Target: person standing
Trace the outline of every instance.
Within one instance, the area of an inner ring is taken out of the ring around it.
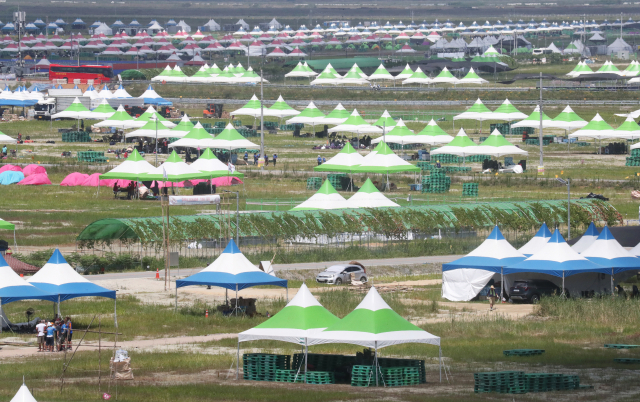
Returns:
[[[39,350],[37,351],[41,352],[45,351],[45,341],[46,325],[44,320],[42,320],[36,325],[37,335],[38,344]]]
[[[244,159],[246,165],[247,164],[248,166],[248,153],[249,152],[245,151],[243,159]]]
[[[493,311],[495,301],[498,296],[496,291],[494,285],[491,285],[490,290],[489,288],[488,296],[490,303],[490,310]]]
[[[318,166],[320,166],[322,163],[322,157],[319,155],[318,154],[317,161]]]
[[[275,168],[277,160],[277,155],[275,152],[273,155],[273,165]]]
[[[258,153],[254,153],[253,157],[254,161],[254,166],[257,166],[258,164],[259,155]]]
[[[72,348],[72,340],[73,330],[71,318],[69,316],[65,319],[67,326],[67,348],[70,349]]]
[[[51,322],[49,322],[47,326],[46,333],[46,347],[49,352],[53,352],[54,342],[55,329],[53,326]]]
[[[64,342],[62,331],[61,320],[59,319],[55,321],[54,326],[55,331],[54,333],[55,351],[57,352],[62,350],[62,345]]]

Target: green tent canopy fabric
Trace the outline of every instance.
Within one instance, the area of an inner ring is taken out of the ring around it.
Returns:
[[[83,105],[77,97],[76,97],[69,107],[62,111],[51,116],[51,119],[65,118],[78,119],[85,118],[89,118],[91,111]]]
[[[126,111],[121,104],[116,111],[112,116],[105,120],[101,122],[94,124],[94,126],[99,127],[108,127],[123,128],[127,127],[130,123],[135,121]]]
[[[618,135],[613,128],[607,123],[601,117],[598,112],[594,117],[589,123],[579,130],[569,135],[569,138],[592,138],[597,139],[614,138]]]
[[[209,178],[228,176],[232,176],[240,178],[244,178],[244,174],[236,170],[232,172],[229,171],[229,167],[220,161],[210,149],[206,148],[200,157],[189,166],[201,172],[209,174]]]
[[[386,173],[386,174],[398,172],[419,172],[420,168],[402,159],[393,152],[384,141],[380,141],[374,150],[364,158],[361,164],[354,169],[355,172],[378,173]]]
[[[615,129],[616,135],[617,138],[632,139],[636,139],[640,138],[640,127],[635,121],[633,117],[629,116],[619,127]]]
[[[100,179],[114,179],[137,180],[154,169],[154,167],[149,163],[138,153],[137,149],[134,149],[125,161],[107,173],[100,175]]]
[[[281,118],[285,117],[298,115],[300,112],[296,110],[290,106],[286,103],[281,95],[280,95],[274,104],[266,110],[266,115],[273,116]]]
[[[540,128],[540,109],[537,105],[533,112],[525,119],[516,123],[511,125],[512,128],[526,127],[535,128]],[[548,117],[543,111],[542,116],[542,122],[543,128],[551,127],[555,127],[554,123],[550,117]]]
[[[492,114],[493,119],[498,120],[502,120],[509,121],[519,120],[527,118],[527,115],[521,112],[507,99],[496,109]]]
[[[349,205],[346,199],[339,194],[331,184],[329,180],[325,180],[325,181],[317,192],[307,200],[290,210],[292,211],[309,210],[334,209],[342,209],[349,208]]]
[[[242,115],[254,117],[257,117],[261,115],[261,104],[259,99],[254,94],[248,102],[241,108],[231,112],[231,115],[237,116]],[[264,107],[263,115],[267,115],[267,109],[268,108]]]
[[[424,129],[413,136],[415,137],[411,140],[415,143],[430,145],[447,144],[455,138],[448,134],[442,129],[438,126],[434,119],[430,119],[432,120],[423,128]]]
[[[161,165],[142,176],[142,181],[150,181],[179,182],[191,179],[208,179],[210,174],[201,172],[192,167],[184,162],[174,149],[169,157]]]
[[[355,108],[349,117],[345,122],[328,130],[330,132],[348,132],[360,134],[382,134],[382,129],[366,122],[360,115]]]
[[[291,124],[298,123],[306,124],[314,126],[317,124],[322,124],[326,116],[316,106],[313,102],[310,102],[308,106],[297,115],[286,121],[287,124]]]
[[[211,147],[215,144],[213,144],[214,137],[204,129],[202,125],[198,122],[193,128],[186,133],[182,132],[182,138],[168,145],[171,148],[179,147],[196,148],[203,149]],[[170,129],[170,133],[174,132]]]
[[[339,103],[334,110],[327,115],[323,121],[324,124],[329,124],[336,125],[344,123],[350,116],[351,113],[343,107],[341,103]]]
[[[464,112],[460,114],[453,117],[454,120],[459,120],[463,119],[476,120],[480,121],[492,119],[492,114],[491,110],[486,107],[478,97],[476,102],[468,109]]]
[[[228,124],[223,131],[214,138],[212,142],[211,148],[226,149],[226,150],[241,149],[259,149],[260,147],[248,140],[243,136],[230,124]]]
[[[355,309],[341,320],[330,326],[323,331],[311,336],[307,341],[311,345],[330,343],[346,343],[379,349],[388,346],[406,343],[422,343],[440,346],[440,338],[427,332],[406,320],[390,308],[374,287],[371,288],[364,299]]]
[[[367,179],[360,189],[352,196],[348,200],[349,205],[353,208],[369,208],[392,207],[399,207],[398,204],[390,200],[376,188],[370,178]]]
[[[253,328],[238,334],[238,341],[241,342],[266,339],[275,340],[304,345],[307,337],[320,332],[328,327],[333,325],[340,321],[338,318],[321,305],[311,293],[305,283],[303,283],[294,298],[281,310],[271,318]]]
[[[568,105],[560,114],[553,119],[554,127],[555,127],[567,130],[572,130],[584,127],[588,122],[583,119],[573,111],[573,109]]]
[[[386,134],[373,140],[372,139],[372,144],[376,144],[383,140],[388,143],[405,144],[412,144],[411,139],[415,138],[415,134],[409,129],[406,126],[402,119],[399,119],[396,125],[386,132]]]
[[[528,152],[517,147],[512,144],[496,129],[495,129],[488,138],[475,148],[473,152],[480,155],[488,155],[498,157],[506,155],[528,155]]]
[[[15,225],[0,218],[0,229],[9,230],[15,230]]]
[[[381,127],[387,126],[385,127],[390,128],[396,125],[396,122],[391,116],[387,110],[385,110],[382,114],[381,116],[373,125]]]
[[[341,172],[350,173],[355,171],[354,169],[361,163],[364,157],[355,150],[348,141],[340,152],[326,162],[318,166],[314,167],[314,171],[329,172]]]
[[[464,129],[460,129],[460,130],[454,139],[450,142],[444,146],[432,151],[431,153],[432,155],[445,154],[450,154],[454,155],[461,156],[473,155],[476,146],[474,142],[468,137]]]
[[[95,109],[91,111],[89,117],[94,119],[98,119],[102,120],[107,119],[116,113],[116,109],[113,109],[105,98]]]

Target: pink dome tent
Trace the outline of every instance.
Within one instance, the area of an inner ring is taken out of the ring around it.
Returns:
[[[7,171],[15,171],[22,172],[22,168],[18,166],[9,164],[5,165],[4,164],[1,168],[0,166],[0,173]]]
[[[44,174],[46,177],[46,173],[47,173],[45,168],[39,165],[35,164],[31,164],[29,165],[28,165],[22,170],[25,177],[30,176],[36,174]]]
[[[21,181],[16,184],[18,185],[50,185],[52,184],[48,177],[46,173],[35,173],[37,174],[32,174]],[[30,165],[28,166],[32,166],[34,165]]]
[[[117,181],[118,187],[125,187],[129,185],[130,180],[118,179],[107,179],[99,180],[100,173],[93,173],[85,179],[81,186],[96,187],[100,186],[103,187],[112,187]]]
[[[65,177],[60,184],[60,186],[81,186],[84,181],[89,178],[89,175],[77,172],[74,172]]]

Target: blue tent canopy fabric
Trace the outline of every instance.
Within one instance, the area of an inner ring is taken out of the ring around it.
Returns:
[[[3,278],[0,282],[0,303],[5,304],[22,300],[31,300],[35,299],[40,300],[57,301],[57,294],[48,293],[28,283],[16,273],[8,264],[4,258],[0,254],[0,278]]]
[[[548,274],[559,277],[565,277],[582,273],[594,272],[607,274],[611,274],[611,268],[606,266],[600,265],[587,259],[574,251],[566,242],[558,230],[556,230],[547,243],[531,256],[523,261],[513,265],[504,268],[504,274],[523,273],[523,272]]]
[[[287,281],[268,274],[264,272],[252,264],[241,252],[234,241],[230,240],[227,246],[221,255],[211,264],[206,268],[199,272],[184,279],[175,281],[177,288],[186,286],[199,285],[215,286],[233,290],[240,290],[254,286],[265,285],[270,285],[282,287],[287,287]]]
[[[594,242],[586,250],[582,252],[582,256],[587,258],[591,262],[611,268],[608,273],[615,274],[626,271],[633,270],[637,271],[640,267],[640,258],[634,256],[620,245],[614,237],[608,227],[609,226],[605,226]]]
[[[66,261],[57,248],[47,263],[33,276],[27,281],[42,290],[51,293],[56,294],[59,302],[79,297],[94,296],[116,299],[116,292],[102,287],[95,284],[86,279],[75,271]]]
[[[444,264],[442,268],[443,272],[455,269],[468,268],[480,269],[497,273],[500,273],[502,268],[506,266],[515,264],[519,262],[524,261],[526,257],[514,248],[504,237],[497,225],[496,225],[485,241],[481,245],[466,256],[452,262]]]

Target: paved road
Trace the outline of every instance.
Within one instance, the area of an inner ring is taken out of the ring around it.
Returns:
[[[430,263],[441,263],[450,262],[463,256],[461,255],[444,255],[440,256],[430,256],[382,259],[359,260],[365,267],[384,266],[425,264]],[[300,263],[292,264],[274,264],[275,270],[301,270],[322,269],[335,264],[345,263],[345,261],[329,261],[325,262]],[[151,278],[155,278],[155,272],[126,272],[124,273],[117,273],[100,275],[91,277],[91,281],[118,279]],[[171,271],[172,275],[186,276],[191,275],[201,270],[203,268],[183,269],[179,270],[175,268]],[[160,270],[160,275],[163,279],[164,270]]]

